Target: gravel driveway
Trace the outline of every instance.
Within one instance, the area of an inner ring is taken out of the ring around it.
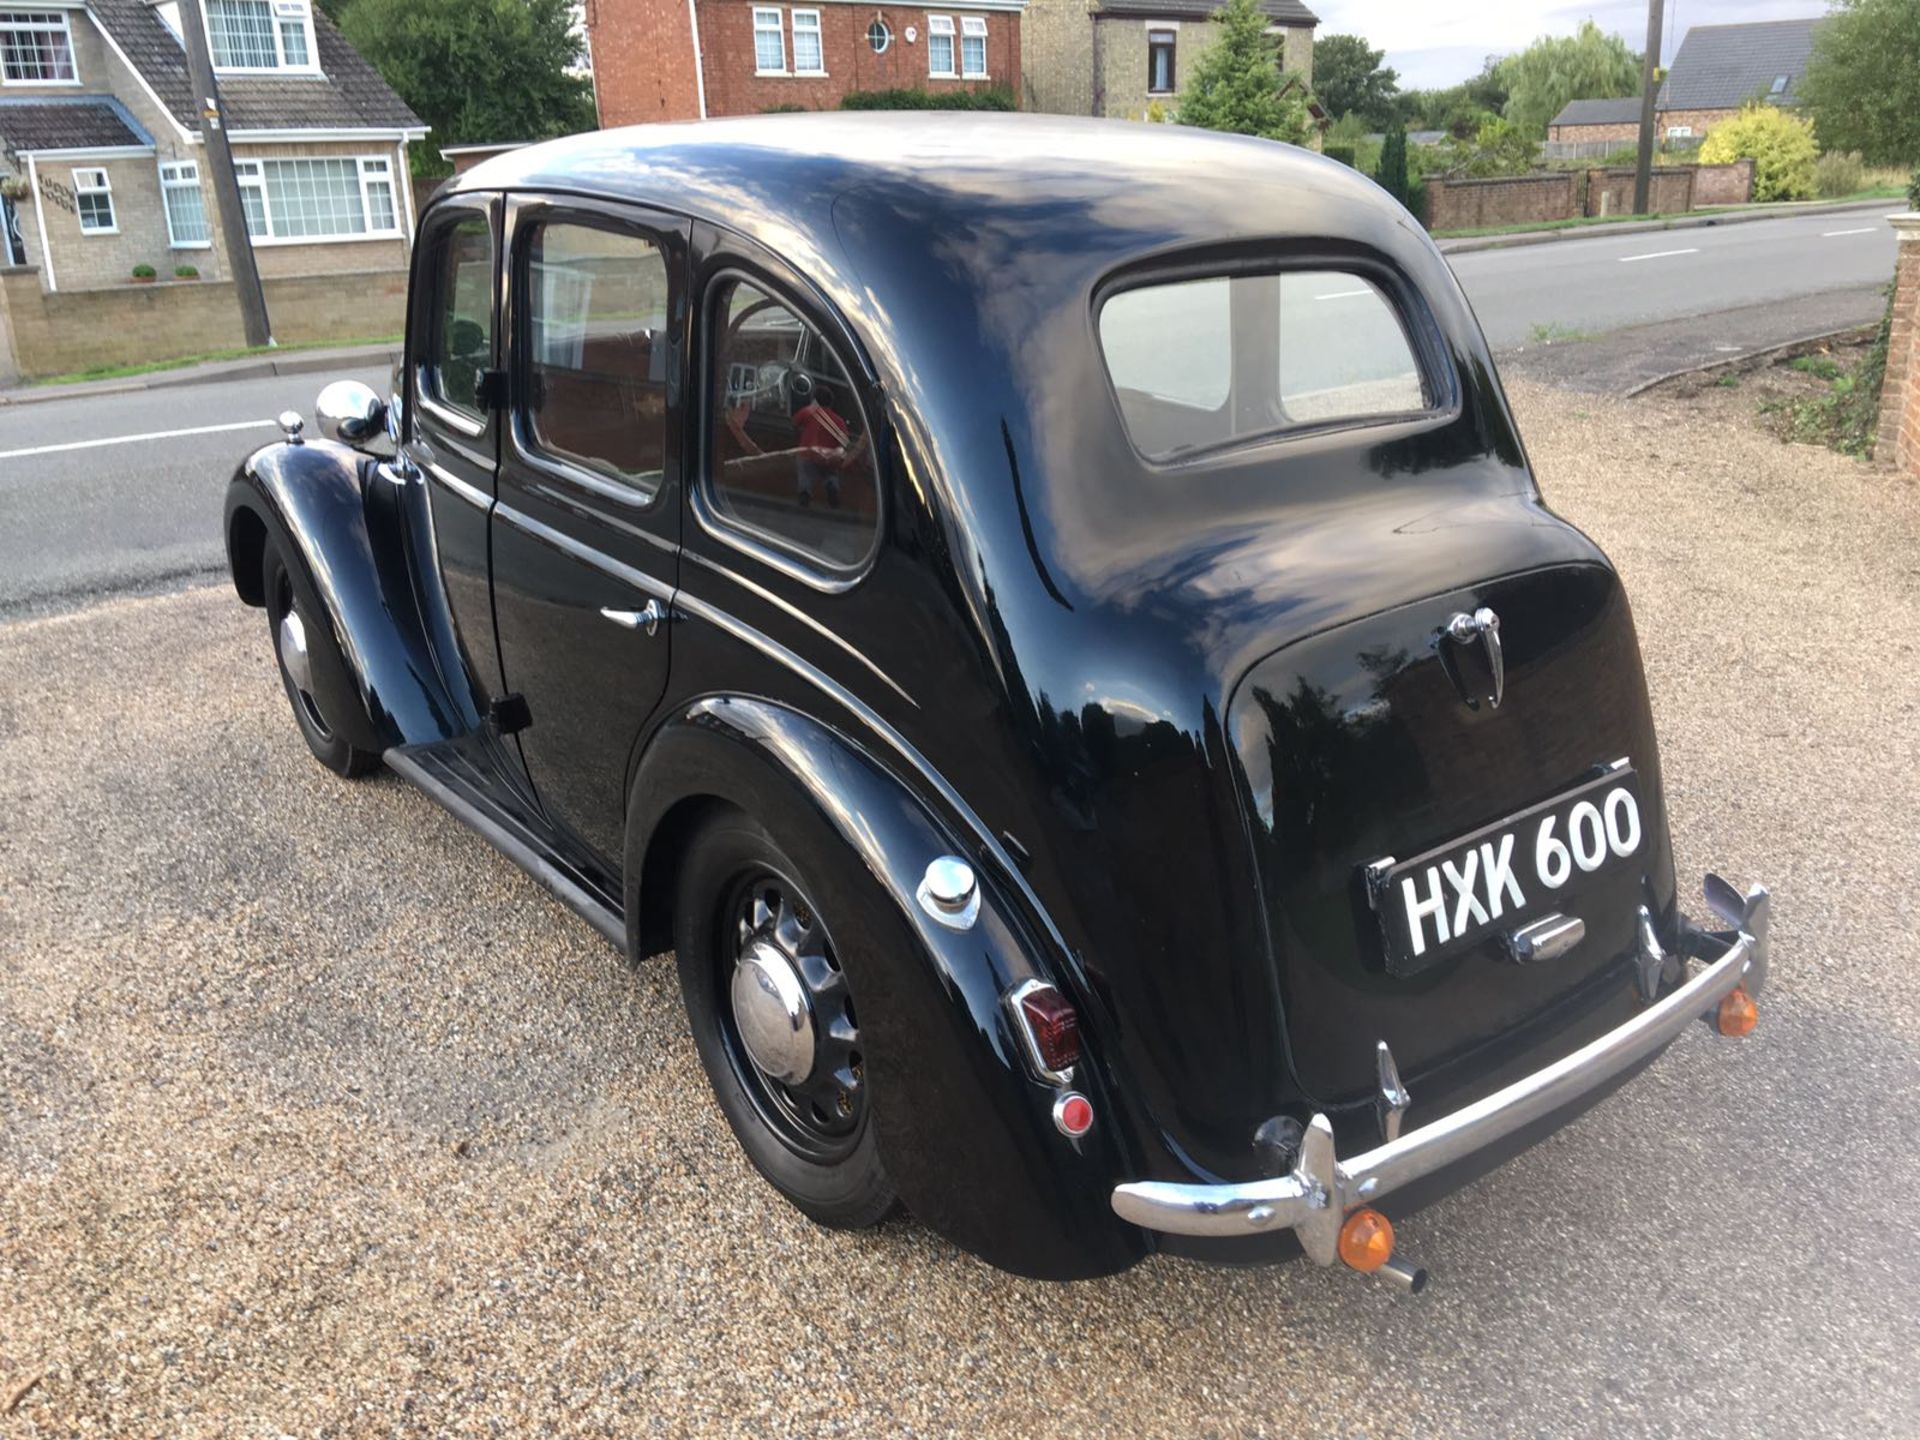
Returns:
[[[1916,894],[1920,896],[1920,501],[1913,486],[1845,460],[1663,410],[1516,386],[1524,428],[1550,498],[1603,542],[1626,573],[1650,667],[1682,872],[1764,878],[1776,887],[1775,978],[1752,1041],[1688,1037],[1654,1070],[1568,1131],[1402,1227],[1402,1246],[1436,1277],[1419,1300],[1309,1265],[1234,1272],[1157,1259],[1110,1281],[1053,1287],[994,1272],[903,1219],[861,1238],[816,1231],[756,1179],[710,1100],[665,962],[635,970],[433,805],[389,777],[350,786],[310,763],[288,717],[259,615],[212,588],[0,628],[0,1400],[37,1375],[0,1434],[205,1435],[1102,1432],[1208,1435],[1889,1435],[1920,1429],[1914,1339],[1920,1158]]]

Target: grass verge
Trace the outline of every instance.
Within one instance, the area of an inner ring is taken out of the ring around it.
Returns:
[[[1457,229],[1431,232],[1434,240],[1479,238],[1538,232],[1580,229],[1633,222],[1656,223],[1748,213],[1768,207],[1743,206],[1703,207],[1688,212],[1664,212],[1647,215],[1622,214],[1580,217],[1557,221],[1527,222],[1504,226]],[[1805,203],[1842,204],[1879,199],[1897,200],[1903,197],[1904,191],[1896,186],[1876,185],[1836,199]],[[1778,212],[1784,218],[1800,212],[1795,203],[1782,204]]]
[[[277,357],[308,350],[346,348],[373,345],[398,345],[402,337],[386,336],[261,347],[242,348],[192,354],[160,360],[121,365],[98,366],[84,370],[33,379],[27,383],[36,388],[93,381],[134,377],[207,363],[262,357]]]

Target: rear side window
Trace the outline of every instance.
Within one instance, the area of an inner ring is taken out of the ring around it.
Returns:
[[[458,220],[441,231],[437,239],[435,288],[423,382],[430,396],[441,405],[482,424],[487,418],[477,399],[477,384],[481,375],[490,368],[492,349],[494,247],[490,220],[480,214]]]
[[[668,268],[660,248],[645,237],[619,229],[564,222],[538,224],[527,249],[526,413],[532,447],[547,456],[591,471],[651,497],[662,477],[667,424],[667,388],[673,356],[668,327]]]
[[[814,564],[839,572],[859,568],[875,547],[879,522],[878,480],[869,427],[847,371],[828,340],[794,308],[743,278],[730,278],[719,284],[709,315],[708,497],[720,520]]]
[[[1099,341],[1131,440],[1149,458],[1162,459],[1290,429],[1403,417],[1430,409],[1433,397],[1395,306],[1374,283],[1356,274],[1334,271],[1295,271],[1275,274],[1211,277],[1150,285],[1113,294],[1100,308]]]

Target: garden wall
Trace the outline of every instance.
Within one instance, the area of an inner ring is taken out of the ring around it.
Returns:
[[[43,292],[37,268],[23,266],[0,269],[0,336],[10,337],[13,368],[27,378],[239,348],[246,344],[233,284],[228,281],[170,282],[85,291]],[[403,269],[353,274],[269,278],[262,281],[274,335],[281,345],[395,336],[403,332],[407,274]],[[0,358],[0,374],[10,367]]]
[[[1594,168],[1585,172],[1583,213],[1588,216],[1605,216],[1635,213],[1636,172],[1631,168]],[[1689,211],[1694,204],[1694,178],[1692,167],[1656,167],[1650,176],[1649,212],[1656,215]]]
[[[1435,177],[1427,180],[1427,227],[1433,231],[1485,228],[1573,218],[1578,214],[1574,172],[1544,172],[1524,176],[1477,180],[1445,180]]]
[[[1695,206],[1740,205],[1751,202],[1753,189],[1754,163],[1751,159],[1742,159],[1731,163],[1716,165],[1700,165],[1695,168],[1693,202]]]
[[[1920,479],[1920,214],[1910,213],[1891,217],[1899,242],[1887,360],[1881,399],[1881,411],[1875,458]]]

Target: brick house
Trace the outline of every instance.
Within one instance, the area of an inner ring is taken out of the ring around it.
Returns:
[[[1219,0],[1053,0],[1029,0],[1023,35],[1021,103],[1027,108],[1057,113],[1128,119],[1142,119],[1154,101],[1173,111],[1199,57],[1211,46],[1219,28],[1211,19]],[[1270,31],[1281,46],[1281,64],[1311,84],[1315,14],[1298,0],[1261,0],[1260,8],[1270,17]]]
[[[1002,89],[1017,93],[1025,0],[968,0],[967,4],[911,6],[816,0],[803,4],[762,4],[747,0],[587,0],[586,25],[600,123],[604,126],[758,113],[782,107],[833,109],[851,92],[906,88],[940,91]]]
[[[0,267],[33,267],[42,292],[64,293],[125,286],[135,265],[150,265],[166,280],[183,264],[216,282],[229,273],[214,188],[204,170],[203,147],[175,0],[0,0]],[[210,44],[248,224],[262,278],[404,269],[413,224],[406,144],[427,129],[308,0],[204,0]]]
[[[1582,145],[1597,147],[1617,148],[1637,144],[1642,106],[1639,96],[1615,99],[1582,99],[1570,101],[1548,124],[1547,141],[1550,147]],[[1553,149],[1548,149],[1549,156],[1557,152]]]

